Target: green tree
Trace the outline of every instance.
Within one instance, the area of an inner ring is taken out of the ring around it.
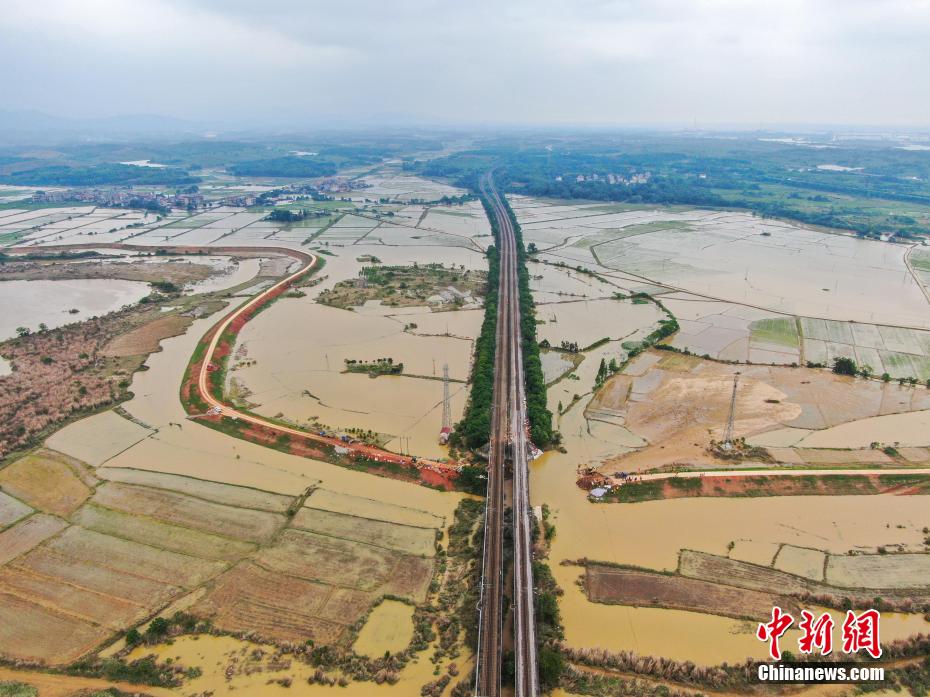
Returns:
[[[836,357],[833,362],[832,370],[835,374],[851,376],[857,375],[859,371],[857,365],[853,359],[846,357]]]

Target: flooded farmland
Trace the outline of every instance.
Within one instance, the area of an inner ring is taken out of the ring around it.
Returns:
[[[876,346],[868,361],[880,370],[907,363],[904,374],[922,378],[923,336],[914,330],[832,321],[841,319],[926,326],[927,300],[902,261],[903,250],[807,230],[742,214],[513,199],[527,241],[539,246],[537,258],[550,263],[530,265],[541,337],[554,343],[577,340],[576,367],[549,388],[548,399],[567,452],[549,452],[530,465],[532,504],[548,507],[556,531],[549,550],[549,565],[564,594],[559,600],[567,645],[628,651],[709,665],[764,657],[766,648],[755,637],[756,622],[687,610],[591,603],[579,583],[585,572],[578,559],[675,573],[682,550],[695,550],[769,567],[784,545],[842,555],[876,555],[885,548],[923,553],[930,516],[923,496],[852,496],[674,499],[627,504],[595,504],[575,484],[579,468],[594,467],[604,471],[727,466],[706,452],[711,439],[723,437],[735,375],[740,372],[733,432],[769,449],[778,462],[820,467],[863,462],[898,465],[871,443],[925,446],[930,402],[925,389],[838,377],[828,372],[773,366],[852,355]],[[630,346],[664,316],[654,305],[625,305],[607,297],[641,291],[653,294],[677,319],[681,329],[669,340],[674,347],[743,365],[712,362],[668,352],[644,352],[596,392],[593,385],[600,361],[626,360]],[[851,270],[861,263],[884,270],[873,278],[897,298],[902,291],[908,300],[892,309],[876,306],[884,291],[863,299]],[[883,641],[930,632],[930,625],[920,614],[885,613]],[[542,356],[548,381],[561,375],[555,356]],[[924,448],[905,450],[917,462],[926,462]],[[846,259],[843,266],[820,259],[823,253]],[[819,342],[830,344],[832,353],[818,359]],[[587,351],[584,346],[600,338],[612,339]],[[781,564],[793,564],[787,551]]]
[[[111,312],[129,304],[133,304],[150,292],[149,284],[131,281],[94,279],[43,281],[0,281],[0,302],[5,307],[0,320],[0,340],[16,336],[18,327],[25,327],[32,331],[38,331],[40,323],[52,328]]]

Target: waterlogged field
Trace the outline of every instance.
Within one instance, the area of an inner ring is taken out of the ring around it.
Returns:
[[[923,290],[905,263],[906,247],[867,242],[738,213],[511,198],[526,240],[539,250],[529,266],[542,339],[575,340],[548,316],[551,308],[602,308],[578,322],[578,344],[594,336],[620,338],[618,328],[635,333],[624,341],[610,341],[578,354],[581,360],[567,366],[562,354],[548,356],[549,401],[567,452],[549,452],[531,465],[532,504],[548,506],[556,529],[547,562],[564,594],[558,599],[569,647],[623,651],[709,665],[763,657],[767,648],[755,638],[756,621],[768,615],[774,600],[793,608],[798,598],[782,596],[792,588],[869,601],[877,595],[902,603],[927,596],[925,532],[930,522],[922,496],[781,496],[738,498],[679,498],[631,504],[593,504],[575,484],[579,468],[595,467],[607,475],[656,468],[784,467],[831,469],[927,467],[928,390],[836,376],[825,370],[792,367],[844,355],[890,376],[923,378],[928,309]],[[632,307],[657,313],[634,315],[612,296],[649,292],[677,319],[679,331],[665,341],[682,353],[648,350],[625,364],[631,348],[666,315],[651,303]],[[711,440],[724,436],[735,373],[739,373],[733,434],[763,448],[769,463],[721,461],[707,452]],[[883,642],[930,630],[922,614],[883,612]],[[598,389],[595,382],[601,360],[616,360],[622,370]],[[874,443],[902,445],[883,452]],[[610,320],[609,307],[626,314]],[[757,577],[755,586],[734,580]]]
[[[386,651],[406,654],[414,635],[413,609],[427,601],[436,568],[436,544],[444,540],[461,496],[299,457],[230,437],[187,419],[177,391],[191,353],[218,315],[212,306],[194,317],[187,333],[165,339],[131,380],[132,397],[119,412],[107,411],[73,423],[54,434],[43,448],[0,471],[0,594],[3,598],[0,656],[61,666],[109,645],[131,626],[144,630],[148,617],[180,607],[211,621],[218,630],[282,643],[351,646],[379,662]],[[279,380],[301,386],[294,402],[303,405],[303,389],[323,398],[315,408],[343,428],[380,427],[395,448],[441,456],[437,441],[442,409],[442,367],[449,364],[453,419],[463,409],[473,341],[483,320],[480,308],[434,312],[428,307],[393,308],[376,304],[344,311],[314,303],[316,293],[352,277],[375,256],[386,264],[444,263],[481,271],[488,224],[474,203],[440,210],[423,204],[392,205],[397,213],[366,228],[375,210],[343,219],[345,236],[325,240],[321,223],[316,248],[325,249],[326,266],[304,297],[283,298],[245,327],[239,369],[230,371],[230,382],[272,368]],[[302,245],[314,227],[292,236],[284,227],[261,228],[263,221],[238,209],[218,209],[196,216],[173,216],[127,230],[135,243]],[[200,687],[221,694],[257,684],[251,670],[224,672],[229,661],[256,646],[230,637],[202,637],[144,650],[202,668],[205,675],[180,689],[185,694]],[[346,694],[382,692],[407,695],[436,680],[433,663],[418,656],[423,647],[410,652],[414,662],[382,686],[369,682],[349,685]],[[226,266],[222,275],[194,286],[194,293],[239,287],[257,276],[284,275],[288,266],[250,257]],[[405,376],[372,378],[362,374],[341,374],[345,356],[365,359],[389,355],[405,362]],[[299,695],[325,688],[306,684],[313,668],[297,661],[262,668],[281,677],[281,685],[261,678],[263,695],[295,683]],[[459,647],[462,637],[452,633],[430,647],[444,654],[438,665],[451,677],[469,669],[470,656]],[[441,186],[428,196],[434,185],[420,180],[400,183],[411,199],[461,193]],[[355,404],[380,404],[368,422],[359,419],[343,389],[356,381]],[[216,644],[216,661],[204,662],[203,647]],[[289,393],[284,391],[276,411],[284,411]],[[294,352],[275,355],[291,341]]]
[[[514,196],[513,205],[527,242],[538,245],[541,260],[585,267],[630,288],[657,285],[707,299],[746,305],[786,314],[865,323],[896,324],[930,329],[926,311],[927,300],[919,283],[905,263],[906,246],[862,240],[839,234],[827,234],[780,221],[763,219],[744,213],[664,208],[608,206],[573,202],[548,202]],[[860,281],[865,275],[870,279],[867,286]]]

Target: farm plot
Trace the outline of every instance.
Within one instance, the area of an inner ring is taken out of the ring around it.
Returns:
[[[789,573],[816,581],[824,581],[824,568],[827,555],[820,550],[798,547],[791,545],[782,545],[775,559],[774,568]]]
[[[435,554],[435,530],[431,528],[409,526],[327,511],[303,508],[292,518],[291,526],[318,534],[356,541],[419,556],[430,557]]]
[[[30,513],[32,509],[20,501],[0,491],[0,527],[4,527],[16,522]]]
[[[0,656],[9,660],[36,661],[56,665],[68,664],[97,646],[112,632],[108,629],[87,623],[8,594],[0,592]]]
[[[893,378],[914,377],[922,381],[930,377],[930,331],[890,326],[841,322],[820,319],[802,318],[801,323],[804,336],[804,351],[808,360],[828,365],[838,356],[853,358],[860,365],[870,366],[877,375],[886,372]]]
[[[920,588],[930,588],[930,555],[915,553],[911,554],[891,554],[846,556],[842,555],[830,555],[826,567],[826,581],[833,585],[846,588],[892,588],[897,589]]]
[[[365,544],[291,529],[284,531],[275,544],[259,551],[255,557],[257,563],[269,569],[308,580],[365,591],[404,596],[418,602],[424,600],[432,569],[432,560],[404,554]]]
[[[585,590],[589,600],[595,602],[646,607],[658,607],[719,615],[740,619],[761,620],[770,617],[773,604],[785,608],[796,606],[794,602],[772,593],[750,590],[684,577],[639,570],[588,564],[585,571]]]
[[[14,561],[10,566],[52,579],[57,579],[68,584],[143,606],[158,607],[184,592],[180,587],[167,583],[162,583],[143,576],[106,567],[92,561],[38,547],[28,554]]]
[[[383,549],[297,530],[285,530],[275,545],[260,550],[255,558],[259,564],[274,571],[327,584],[346,586],[369,592],[387,581],[396,555]]]
[[[206,532],[253,542],[267,542],[285,522],[284,516],[263,511],[224,505],[165,490],[161,490],[116,482],[107,482],[99,487],[91,500],[101,506],[128,513],[147,516],[172,524],[192,528]]]
[[[318,643],[332,643],[337,640],[347,626],[364,614],[369,604],[368,598],[334,622],[318,616],[334,591],[331,586],[271,572],[251,563],[242,563],[219,577],[209,592],[192,608],[196,614],[211,618],[215,626],[230,632],[253,632],[268,640],[301,642],[310,639]]]
[[[0,484],[7,492],[38,509],[59,515],[67,516],[83,503],[91,494],[91,488],[87,485],[93,483],[93,476],[88,472],[81,471],[81,477],[78,473],[82,465],[65,456],[43,449],[20,459],[0,471]]]
[[[254,544],[175,525],[168,524],[148,517],[117,511],[91,504],[86,504],[71,519],[83,527],[98,532],[171,551],[207,559],[233,561],[241,558],[257,548]]]
[[[218,562],[204,560],[132,542],[79,527],[73,526],[45,544],[44,549],[94,564],[100,568],[143,577],[162,584],[175,584],[191,589],[223,570],[226,566]]]
[[[809,315],[843,321],[884,322],[930,329],[923,292],[907,271],[903,246],[822,233],[787,223],[768,221],[747,213],[662,209],[616,212],[577,202],[560,202],[544,207],[525,207],[525,201],[515,197],[516,212],[528,242],[533,241],[544,250],[539,256],[585,266],[616,279],[632,278],[733,303],[743,304],[787,315]],[[895,307],[890,311],[884,298],[896,297]],[[861,284],[861,278],[869,278],[869,284]]]
[[[97,470],[97,475],[103,479],[121,483],[169,490],[226,505],[282,513],[286,512],[292,501],[292,497],[243,486],[236,486],[185,476],[126,468],[106,467]]]
[[[325,489],[315,489],[305,503],[305,507],[324,511],[339,512],[351,511],[356,516],[411,526],[439,528],[443,525],[445,519],[430,512],[410,507],[400,506],[377,500]]]
[[[133,603],[78,587],[60,580],[39,575],[20,569],[0,568],[0,593],[17,596],[23,600],[66,613],[93,624],[103,625],[115,631],[144,618],[150,612],[145,608]]]
[[[45,540],[59,532],[66,527],[66,523],[58,518],[43,514],[35,514],[0,533],[0,564],[4,564],[34,548]]]
[[[624,300],[601,299],[597,300],[543,304],[537,306],[537,318],[546,323],[539,325],[537,332],[540,340],[546,340],[557,347],[564,341],[577,343],[582,349],[604,338],[619,340],[626,339],[640,331],[653,329],[665,315],[653,303],[639,304]]]
[[[891,600],[912,600],[919,603],[930,601],[930,593],[925,569],[922,584],[908,588],[900,585],[876,586],[833,585],[828,571],[827,582],[820,582],[768,567],[743,562],[707,553],[684,549],[680,551],[678,571],[682,576],[750,590],[796,596],[809,594],[847,598],[868,603],[874,599],[876,590],[881,590],[882,597]],[[845,565],[838,567],[835,576],[846,582],[853,580],[874,582],[887,580],[892,573],[875,569],[891,570],[875,555],[864,555],[860,557],[848,557],[841,555],[832,555],[830,561],[863,558],[872,561],[854,568]],[[902,569],[910,575],[924,566],[922,562],[902,562]],[[879,555],[883,557],[921,557],[925,555]],[[908,577],[908,581],[913,584],[915,579]]]
[[[46,441],[48,447],[94,466],[98,466],[152,434],[153,431],[120,416],[112,411],[106,411],[68,425],[55,433]]]

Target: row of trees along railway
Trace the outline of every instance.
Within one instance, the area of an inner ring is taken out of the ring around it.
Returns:
[[[539,691],[532,544],[534,523],[529,502],[527,461],[531,442],[546,448],[558,440],[546,402],[546,390],[536,338],[535,312],[529,285],[525,251],[516,219],[505,199],[496,192],[490,174],[480,184],[481,198],[492,227],[496,245],[487,251],[490,271],[485,318],[476,348],[471,402],[453,437],[460,444],[474,449],[489,442],[489,459],[486,483],[486,504],[475,694],[487,697],[501,694],[502,670],[502,632],[505,611],[503,583],[505,560],[512,560],[512,625],[514,629],[514,684],[518,697],[535,697]],[[507,463],[512,467],[513,554],[503,553],[504,475]]]

